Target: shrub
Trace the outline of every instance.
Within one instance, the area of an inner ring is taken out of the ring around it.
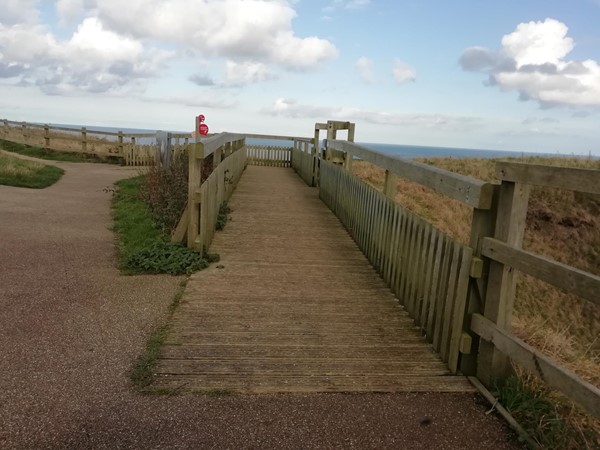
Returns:
[[[170,234],[175,228],[183,213],[187,202],[188,192],[188,157],[185,151],[174,155],[168,170],[158,165],[152,166],[148,171],[142,190],[142,196],[145,203],[149,205],[153,218],[166,234]]]

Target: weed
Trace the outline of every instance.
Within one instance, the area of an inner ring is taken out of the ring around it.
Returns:
[[[504,384],[498,388],[500,403],[505,407],[536,443],[546,450],[561,450],[591,448],[600,448],[600,442],[597,434],[592,425],[581,411],[579,411],[567,400],[558,396],[532,376],[518,369],[519,374],[506,380]],[[573,416],[578,416],[578,420],[572,420]],[[576,422],[579,426],[573,426]]]
[[[179,243],[174,243],[163,241],[156,241],[136,252],[129,255],[125,260],[125,264],[130,270],[142,273],[166,273],[174,275],[191,274],[191,273],[205,268],[209,266],[209,262],[203,258],[196,252],[186,247]]]
[[[217,230],[223,230],[228,220],[228,216],[231,211],[232,210],[228,207],[227,202],[225,202],[220,206],[217,218],[216,227]]]
[[[153,380],[153,369],[160,354],[160,350],[166,338],[168,331],[168,325],[163,325],[156,330],[151,336],[147,343],[145,352],[139,357],[132,371],[131,376],[133,382],[138,389],[142,389],[150,385]]]
[[[0,154],[0,185],[4,185],[39,189],[48,187],[58,181],[64,173],[63,169],[57,167],[45,165],[34,161],[29,161],[20,159],[4,154]]]

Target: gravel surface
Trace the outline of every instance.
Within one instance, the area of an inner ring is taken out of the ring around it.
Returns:
[[[41,191],[0,186],[0,449],[25,448],[313,448],[515,449],[520,447],[504,423],[493,414],[484,414],[489,407],[473,394],[334,394],[216,397],[196,395],[166,396],[142,396],[133,390],[128,375],[152,330],[167,319],[167,310],[183,278],[167,276],[120,276],[116,268],[116,256],[110,217],[111,185],[118,179],[137,174],[138,170],[98,164],[53,163],[67,172],[57,184]]]

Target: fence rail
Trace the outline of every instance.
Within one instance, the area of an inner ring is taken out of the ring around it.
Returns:
[[[184,229],[187,229],[187,247],[194,248],[202,253],[208,250],[213,238],[216,227],[219,211],[224,202],[228,201],[236,186],[247,164],[247,152],[244,136],[239,134],[223,133],[208,139],[197,139],[196,144],[189,151],[188,204],[180,222],[188,226],[179,226],[172,240],[183,240]],[[213,170],[206,180],[202,179],[205,158],[212,155]]]
[[[291,167],[291,147],[269,146],[248,145],[247,149],[248,164],[252,165],[278,167]]]
[[[121,131],[111,131],[97,130],[85,127],[75,128],[11,121],[4,119],[0,127],[0,139],[27,145],[35,146],[48,150],[92,155],[102,158],[121,158],[126,165],[135,166],[153,165],[156,160],[157,144],[156,137],[157,133],[128,133]],[[176,153],[182,151],[188,146],[190,134],[186,133],[169,133],[172,150]]]

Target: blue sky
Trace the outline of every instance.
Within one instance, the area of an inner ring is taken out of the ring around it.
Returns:
[[[483,2],[477,1],[289,0],[4,0],[0,15],[0,118],[42,122],[153,129],[192,130],[194,116],[202,112],[212,131],[233,131],[311,136],[314,123],[331,119],[356,121],[356,140],[368,142],[569,153],[600,154],[600,28],[600,0]]]

